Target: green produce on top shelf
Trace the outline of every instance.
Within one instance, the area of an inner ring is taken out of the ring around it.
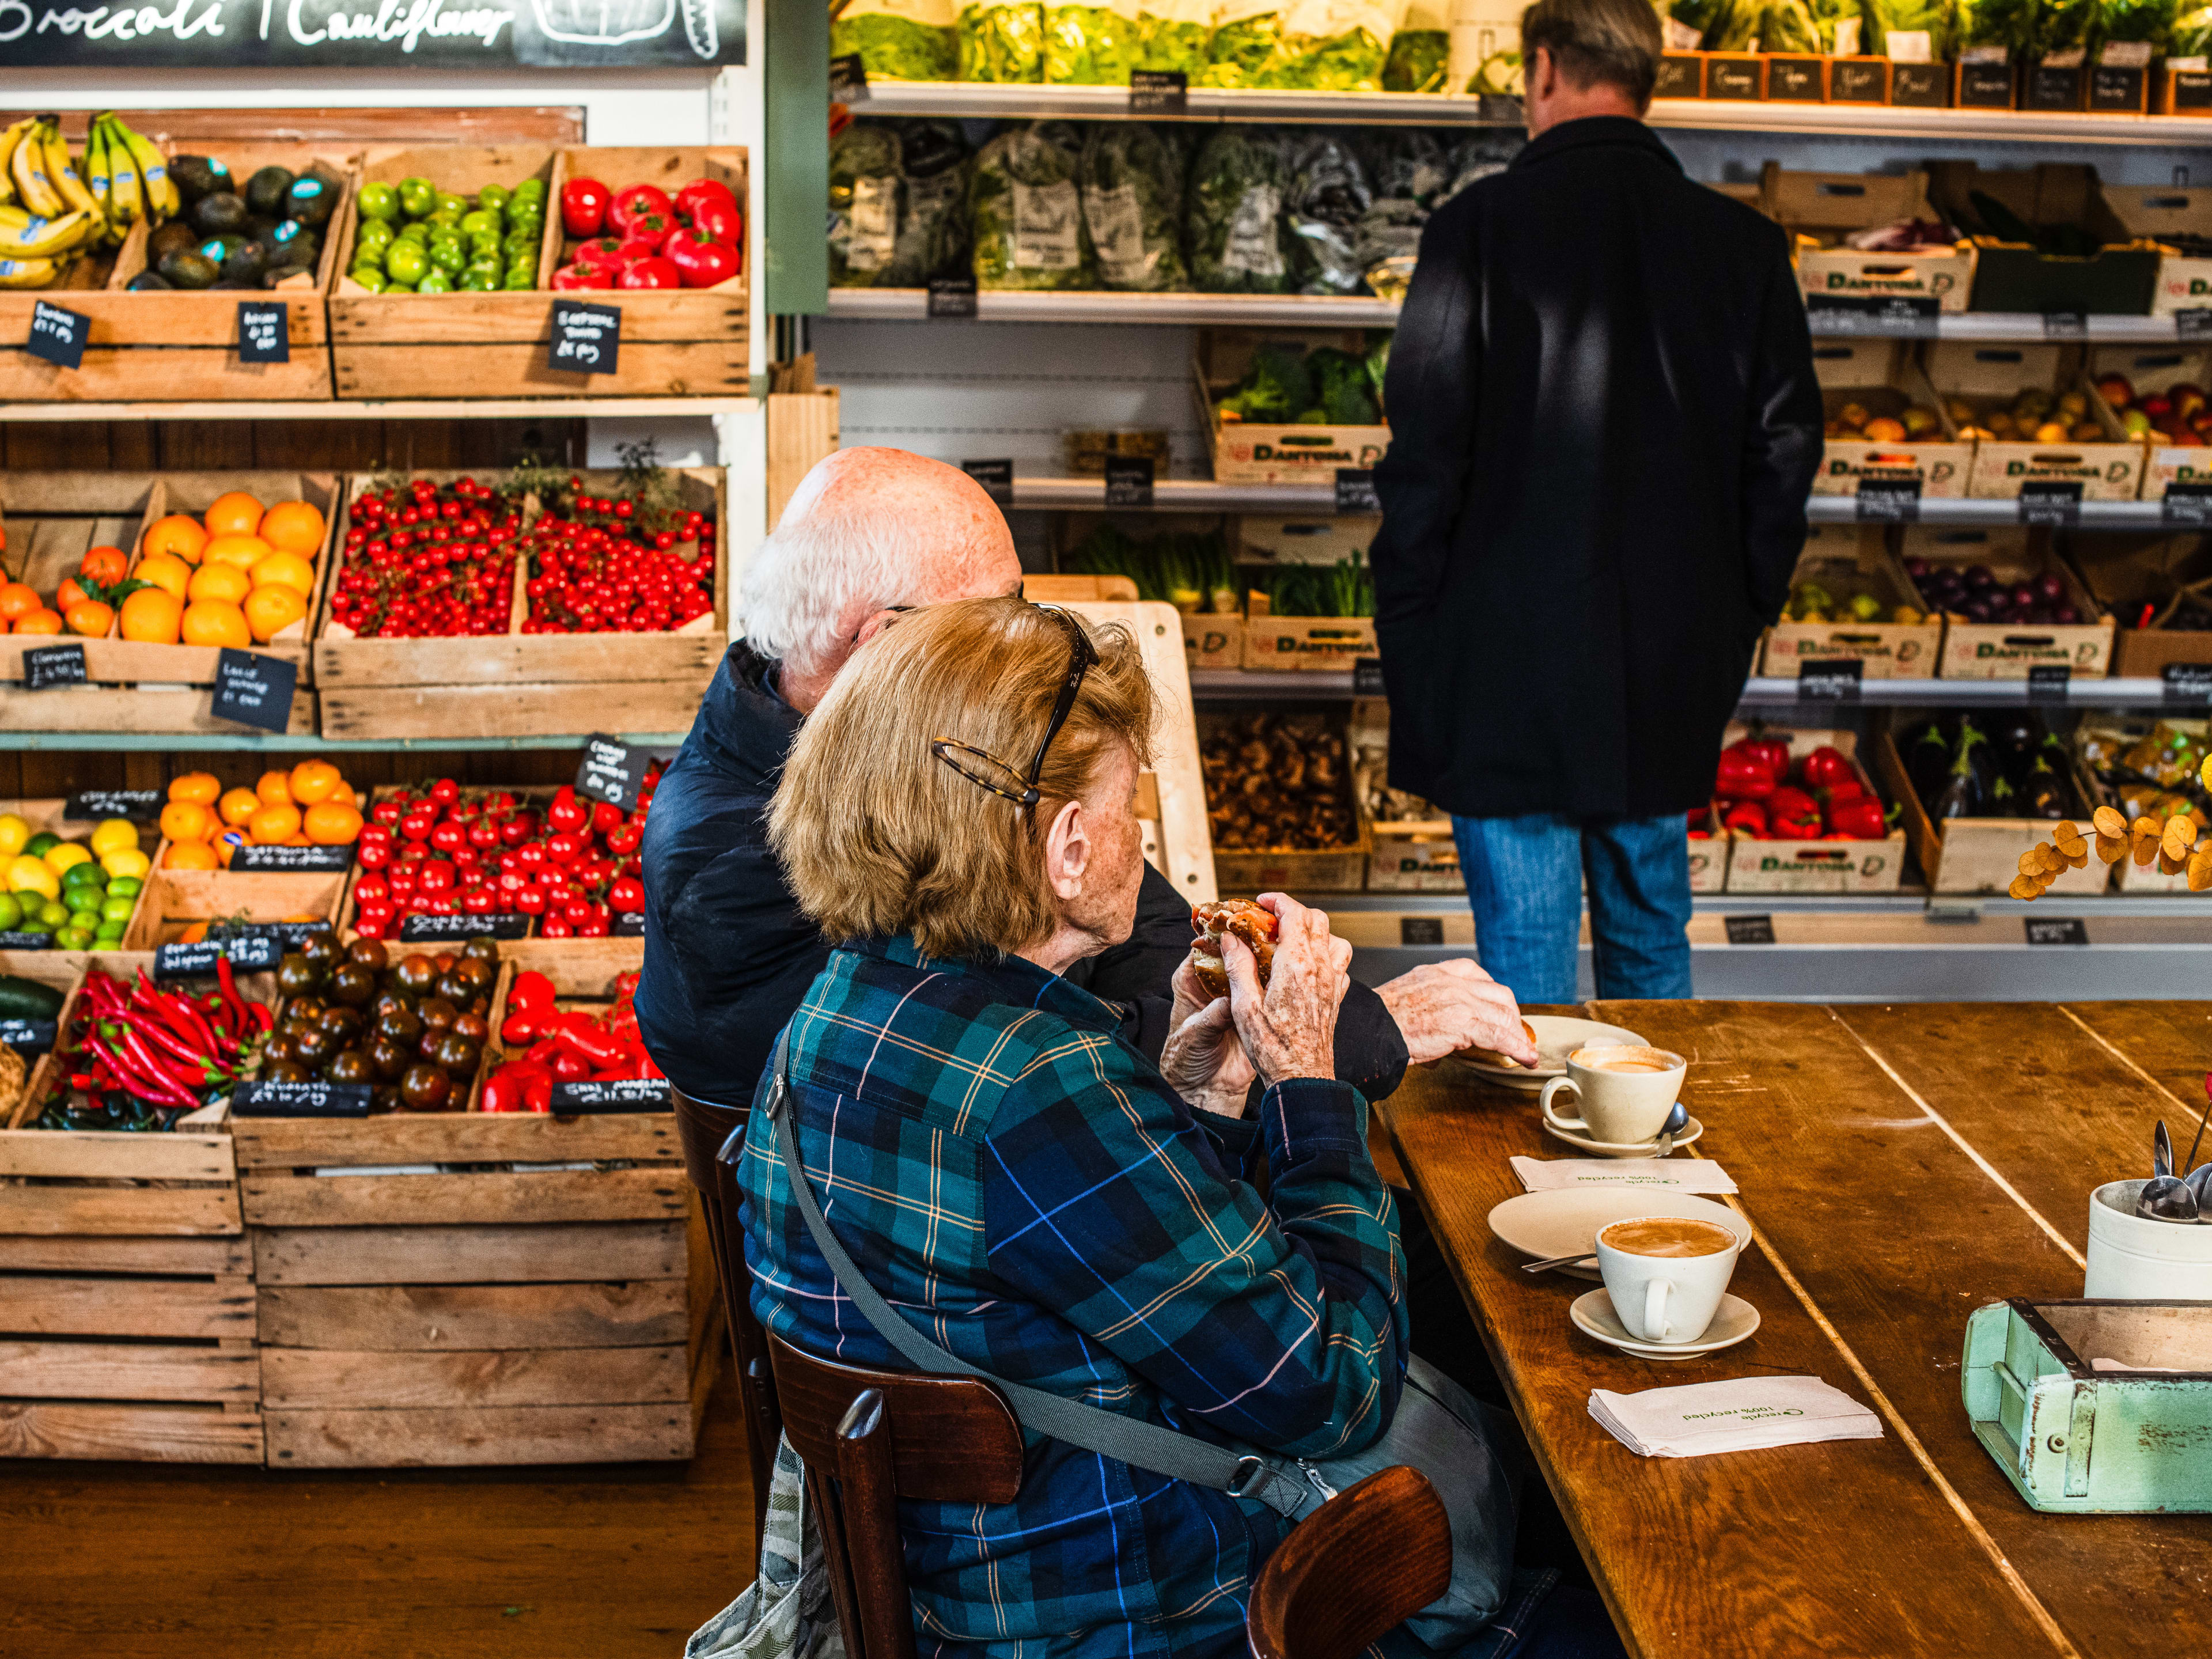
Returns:
[[[1173,604],[1184,611],[1195,612],[1208,606],[1217,613],[1234,613],[1240,608],[1236,574],[1222,532],[1166,532],[1139,543],[1111,521],[1102,521],[1061,562],[1069,571],[1080,574],[1125,576],[1135,583],[1140,599]]]
[[[2061,53],[2085,52],[2091,48],[2099,15],[2099,0],[2035,0],[2033,50],[2044,58]]]
[[[952,0],[850,0],[831,21],[830,54],[833,58],[858,54],[869,77],[921,81],[951,81],[958,67],[958,40]]]
[[[1101,123],[1088,127],[1078,167],[1082,212],[1095,252],[1100,280],[1109,290],[1168,291],[1182,289],[1187,277],[1181,249],[1186,150],[1175,128],[1129,122]]]
[[[1006,4],[1000,0],[970,0],[957,14],[958,78],[968,82],[1034,83],[1042,81],[1043,60],[1043,8],[1034,0],[1020,0]]]
[[[1064,122],[1036,122],[1002,132],[978,152],[969,189],[973,267],[979,288],[988,289],[1081,290],[1097,286],[1091,240],[1084,225],[1077,179],[1080,141],[1076,129]]]
[[[1194,164],[1189,184],[1187,228],[1192,280],[1200,292],[1282,293],[1290,289],[1288,238],[1280,220],[1288,178],[1283,143],[1278,135],[1261,128],[1224,124],[1207,137]]]
[[[2178,0],[2100,0],[2096,26],[2100,39],[2105,42],[2148,43],[2156,55],[2168,52],[2179,11]]]
[[[1136,0],[1109,0],[1108,4],[1048,4],[1044,10],[1043,78],[1048,83],[1127,85],[1143,53]]]
[[[968,249],[969,153],[958,123],[948,120],[854,121],[830,143],[830,283],[841,287],[918,287],[934,277],[963,271]]]
[[[1442,94],[1444,90],[1449,43],[1448,8],[1442,0],[1413,0],[1391,40],[1382,73],[1384,90],[1409,93]]]
[[[1956,56],[1961,18],[1957,0],[1879,0],[1885,52],[1890,49],[1889,35],[1923,33],[1929,36],[1930,60],[1945,63]]]
[[[1769,52],[1820,53],[1822,49],[1820,31],[1806,0],[1765,0],[1759,13],[1757,33],[1760,51]]]
[[[1217,413],[1224,420],[1266,423],[1373,426],[1382,422],[1376,391],[1381,373],[1372,355],[1355,356],[1334,348],[1320,347],[1302,353],[1296,346],[1265,341],[1255,348],[1251,365],[1236,389],[1216,402]]]
[[[2036,50],[2036,0],[1956,0],[1957,20],[1954,40],[1954,50],[1962,54],[1977,48],[2002,48],[2017,58],[2029,56]]]
[[[2212,6],[2205,6],[2179,15],[2172,28],[2168,49],[2172,55],[2184,57],[2212,57]]]
[[[1715,35],[1713,32],[1716,25],[1728,8],[1727,0],[1671,0],[1670,3],[1657,6],[1662,22],[1668,19],[1698,33],[1699,46],[1709,46]]]
[[[1379,91],[1389,43],[1397,28],[1397,9],[1384,0],[1285,0],[1277,49],[1255,84],[1268,88],[1300,90]]]
[[[1207,62],[1214,8],[1212,0],[1139,0],[1139,21],[1141,70],[1184,73],[1190,85],[1197,85]]]
[[[1281,0],[1224,0],[1215,14],[1213,32],[1208,48],[1208,63],[1200,76],[1200,85],[1230,88],[1255,86],[1280,46],[1282,30]]]

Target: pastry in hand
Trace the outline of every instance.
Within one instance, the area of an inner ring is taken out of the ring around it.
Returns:
[[[1504,1054],[1479,1048],[1474,1048],[1467,1051],[1468,1056],[1477,1064],[1504,1068],[1519,1069],[1521,1064]],[[1522,1024],[1523,1032],[1531,1048],[1537,1048],[1537,1036],[1533,1027],[1524,1019]]]
[[[1209,999],[1230,994],[1230,981],[1219,947],[1223,933],[1234,933],[1253,951],[1261,988],[1267,986],[1277,935],[1277,919],[1272,913],[1249,901],[1230,900],[1206,902],[1194,908],[1193,924],[1199,936],[1193,945],[1192,963],[1200,983]]]

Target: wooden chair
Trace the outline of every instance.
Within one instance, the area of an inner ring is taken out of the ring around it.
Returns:
[[[741,1410],[744,1419],[756,1517],[756,1543],[764,1533],[775,1451],[782,1428],[764,1330],[750,1307],[750,1279],[738,1219],[739,1198],[732,1172],[716,1157],[732,1129],[745,1121],[749,1114],[692,1099],[672,1086],[671,1091],[689,1178],[699,1193],[736,1356]]]
[[[769,1332],[767,1343],[786,1434],[807,1466],[808,1500],[815,1507],[833,1593],[848,1659],[915,1659],[915,1632],[896,1509],[896,1499],[999,1504],[1011,1502],[1020,1490],[1024,1441],[1018,1419],[997,1388],[980,1379],[872,1370],[811,1358]]]
[[[1382,1470],[1339,1494],[1297,1525],[1267,1562],[1248,1605],[1246,1632],[1252,1659],[1350,1659],[1387,1631],[1442,1596],[1449,1586],[1454,1551],[1446,1510],[1426,1477],[1409,1466]]]

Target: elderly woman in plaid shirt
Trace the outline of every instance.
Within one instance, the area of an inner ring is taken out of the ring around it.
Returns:
[[[1233,994],[1208,1003],[1187,965],[1176,977],[1174,1030],[1157,1067],[1118,1036],[1117,1014],[1060,974],[1128,935],[1143,863],[1134,793],[1155,720],[1154,695],[1133,641],[1113,627],[1092,638],[1073,616],[1008,599],[966,601],[906,616],[861,653],[799,732],[771,815],[772,836],[797,896],[838,948],[787,1029],[797,1146],[832,1231],[873,1286],[932,1340],[1000,1376],[1194,1435],[1314,1458],[1364,1449],[1389,1424],[1402,1381],[1408,1340],[1395,1217],[1366,1148],[1366,1103],[1333,1073],[1333,1030],[1351,956],[1322,914],[1271,895],[1281,935],[1266,989],[1240,941],[1223,941]],[[922,1651],[934,1655],[1221,1655],[1238,1651],[1247,1588],[1288,1526],[1267,1508],[1031,1435],[1020,1495],[1006,1506],[906,1504],[902,1515]],[[801,1349],[867,1366],[902,1364],[839,1291],[796,1212],[772,1136],[753,1135],[742,1162],[746,1251],[762,1320]]]

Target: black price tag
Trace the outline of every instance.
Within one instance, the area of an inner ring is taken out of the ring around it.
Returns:
[[[2161,523],[2170,526],[2201,529],[2212,526],[2212,483],[2179,483],[2168,484],[2160,500]]]
[[[1340,514],[1378,514],[1382,509],[1375,484],[1372,468],[1338,468],[1334,474],[1334,510]]]
[[[2186,343],[2212,339],[2212,308],[2192,307],[2176,311],[2172,315],[2177,338]]]
[[[1856,519],[1861,522],[1911,523],[1919,520],[1923,483],[1917,476],[1904,477],[1872,473],[1861,476],[1855,498]]]
[[[977,289],[973,276],[933,277],[928,284],[926,315],[932,319],[974,319],[977,315]]]
[[[301,1082],[256,1079],[240,1083],[232,1095],[231,1109],[234,1116],[262,1117],[364,1118],[369,1114],[373,1090],[369,1085],[345,1085],[316,1081]]]
[[[1935,338],[1940,329],[1940,301],[1932,298],[1909,296],[1832,296],[1815,295],[1808,299],[1808,321],[1813,334]]]
[[[2044,313],[2042,317],[2043,334],[2045,340],[2078,340],[2086,338],[2087,332],[2087,319],[2086,313],[2079,310],[2058,310]]]
[[[2212,108],[2212,71],[2173,71],[2172,77],[2172,107],[2177,112]]]
[[[2032,703],[2063,703],[2068,701],[2071,674],[2070,665],[2066,664],[2033,664],[2029,666],[2027,677],[2027,700]]]
[[[1013,503],[1013,461],[1010,459],[963,460],[960,464],[963,471],[984,489],[993,501],[1003,508]]]
[[[2040,64],[2030,67],[2021,101],[2022,108],[2039,112],[2073,112],[2082,108],[2084,81],[2082,66]]]
[[[1890,103],[1894,106],[1913,107],[1948,107],[1952,100],[1952,69],[1949,64],[1893,64],[1891,68]]]
[[[295,951],[308,936],[331,932],[331,924],[326,921],[303,921],[246,925],[249,930],[275,939],[286,951]]]
[[[1380,658],[1358,658],[1354,660],[1352,669],[1354,697],[1382,697],[1388,695]]]
[[[626,810],[637,801],[646,766],[646,757],[605,733],[589,737],[574,781],[575,793]]]
[[[2087,104],[2092,112],[2144,113],[2148,70],[2139,66],[2098,64],[2090,70]]]
[[[552,1115],[635,1113],[666,1111],[672,1109],[671,1085],[666,1079],[585,1080],[554,1083],[550,1106]]]
[[[852,53],[833,58],[829,62],[830,94],[832,101],[849,105],[866,100],[869,96],[868,82],[862,54]]]
[[[1859,658],[1848,658],[1801,663],[1797,682],[1797,699],[1802,702],[1856,702],[1860,697],[1865,662]]]
[[[527,937],[530,917],[522,912],[495,912],[446,915],[416,914],[402,918],[398,939],[403,943],[462,940],[481,937],[512,940]]]
[[[1958,64],[1957,102],[1963,107],[2010,109],[2014,98],[2014,76],[2011,64],[2004,63],[1972,62]]]
[[[289,362],[288,307],[283,302],[260,302],[246,301],[239,302],[238,360],[242,363],[282,363]]]
[[[51,933],[10,931],[0,931],[0,951],[47,951],[56,948],[53,937]]]
[[[1886,101],[1888,87],[1887,67],[1881,63],[1856,62],[1847,58],[1834,59],[1830,67],[1830,101],[1839,103],[1856,103],[1879,105]]]
[[[2023,483],[2019,501],[2019,521],[2024,525],[2060,527],[2072,526],[2078,522],[2083,489],[2082,482],[2077,480],[2034,480]]]
[[[1152,457],[1109,455],[1105,460],[1104,505],[1109,507],[1149,507],[1153,505],[1155,463]]]
[[[164,797],[162,792],[155,790],[115,790],[108,791],[84,791],[66,798],[63,817],[74,820],[92,820],[120,817],[143,823],[157,823]]]
[[[213,716],[281,734],[289,729],[298,671],[295,663],[268,654],[225,647],[219,652],[210,713]]]
[[[613,374],[617,369],[621,313],[619,307],[563,299],[553,302],[547,367],[556,371],[586,374]]]
[[[2047,918],[2023,917],[2027,943],[2030,945],[2087,945],[2090,943],[2083,920],[2079,918]]]
[[[0,1042],[21,1054],[29,1055],[41,1054],[51,1050],[58,1036],[58,1022],[49,1020],[0,1019]]]
[[[80,368],[83,354],[88,338],[89,318],[39,300],[34,301],[31,326],[25,349],[33,356],[72,370]]]
[[[2203,663],[2168,663],[2160,669],[2163,703],[2171,707],[2203,708],[2212,702],[2212,662]]]
[[[1188,112],[1188,77],[1185,72],[1137,70],[1131,73],[1128,106],[1131,114],[1181,116]]]
[[[1445,944],[1442,918],[1437,916],[1405,916],[1401,919],[1401,946],[1439,946]]]
[[[210,976],[215,973],[217,961],[227,957],[234,969],[251,972],[274,969],[283,953],[283,942],[270,933],[255,933],[189,944],[175,943],[160,945],[155,954],[154,976],[157,979]]]
[[[79,641],[63,645],[25,649],[21,659],[23,672],[22,685],[26,690],[39,690],[85,684],[88,680],[84,646]]]
[[[1732,915],[1723,917],[1728,942],[1732,945],[1773,945],[1777,942],[1771,915]]]
[[[646,916],[643,911],[612,913],[609,936],[617,938],[643,938],[645,931]]]
[[[234,849],[228,868],[232,872],[341,872],[351,867],[354,848],[351,844],[296,846],[244,844]]]

